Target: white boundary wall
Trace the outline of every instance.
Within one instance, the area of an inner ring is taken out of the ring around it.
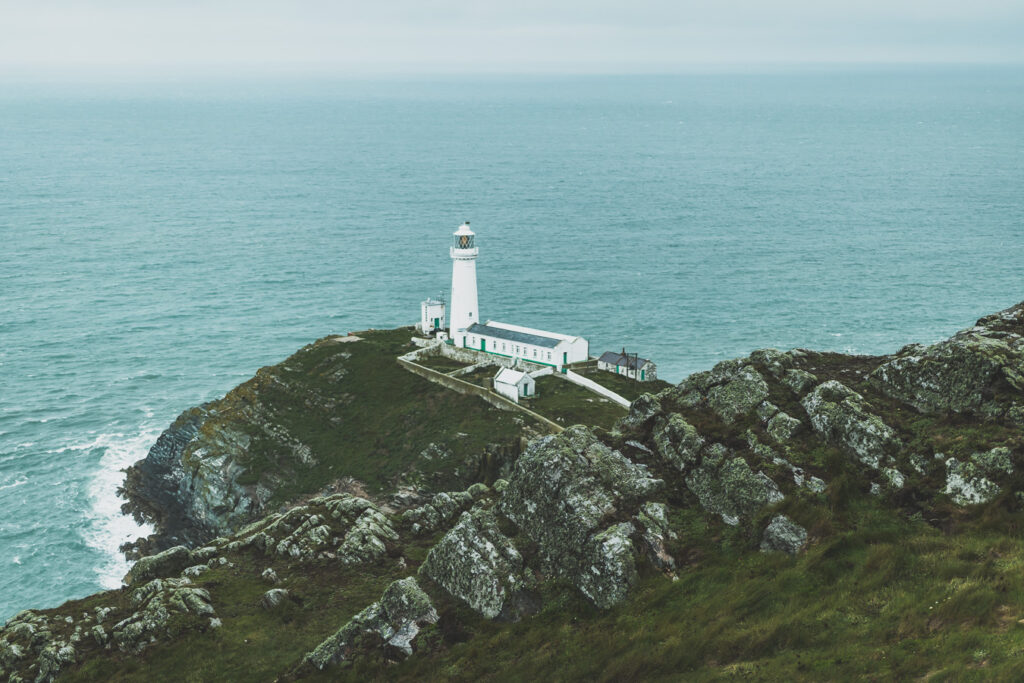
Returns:
[[[567,369],[562,376],[567,380],[573,383],[588,389],[615,402],[620,405],[627,408],[630,406],[630,401],[611,390],[595,382],[572,371]]]

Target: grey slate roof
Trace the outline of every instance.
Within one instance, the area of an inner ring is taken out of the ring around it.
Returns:
[[[651,361],[647,359],[641,358],[637,358],[630,354],[624,355],[620,352],[615,352],[609,351],[604,353],[600,356],[599,361],[609,364],[620,366],[625,366],[629,369],[634,369],[638,366],[641,368]]]
[[[489,326],[485,324],[475,323],[468,327],[466,331],[473,334],[496,338],[508,341],[548,348],[554,348],[563,340],[538,335]]]

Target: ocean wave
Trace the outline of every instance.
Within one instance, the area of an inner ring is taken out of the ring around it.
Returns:
[[[145,456],[161,431],[154,427],[145,427],[137,435],[127,436],[122,433],[101,434],[89,443],[68,447],[73,450],[104,449],[97,470],[92,476],[87,486],[87,492],[90,508],[87,514],[87,523],[82,532],[82,537],[88,546],[101,552],[104,559],[95,570],[100,585],[105,589],[118,588],[129,566],[118,548],[126,541],[151,534],[153,530],[150,525],[140,525],[132,517],[121,513],[122,499],[117,496],[116,491],[123,481],[123,469]]]
[[[1,491],[18,487],[28,483],[28,478],[22,477],[12,482],[0,485],[0,491]]]

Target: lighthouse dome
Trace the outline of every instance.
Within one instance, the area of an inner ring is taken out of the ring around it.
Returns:
[[[471,230],[468,221],[461,225],[453,234],[454,238],[453,248],[457,249],[473,249],[475,246],[475,233]]]

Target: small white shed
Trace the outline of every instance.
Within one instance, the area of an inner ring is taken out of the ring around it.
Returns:
[[[519,398],[532,396],[536,395],[536,381],[528,373],[508,368],[502,368],[494,378],[494,388],[497,393],[518,403]]]

